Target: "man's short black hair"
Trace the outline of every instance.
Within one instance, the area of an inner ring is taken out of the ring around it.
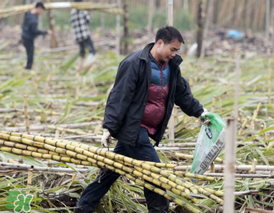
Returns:
[[[73,0],[76,2],[82,2],[82,0]]]
[[[156,36],[155,41],[156,42],[160,39],[164,41],[164,44],[168,44],[175,40],[177,40],[182,43],[184,43],[184,40],[180,32],[175,28],[171,26],[167,26],[160,28],[157,32]]]
[[[45,9],[43,2],[37,2],[35,8],[42,8],[44,11]]]

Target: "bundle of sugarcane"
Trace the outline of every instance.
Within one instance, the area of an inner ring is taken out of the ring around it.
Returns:
[[[90,9],[98,11],[112,14],[116,14],[123,15],[124,13],[125,12],[121,9],[116,8],[116,4],[103,4],[84,2],[76,2],[78,3],[72,2],[55,2],[51,3],[45,3],[44,5],[46,9],[70,9],[74,8],[79,10],[84,9]],[[27,5],[23,5],[6,8],[0,10],[0,18],[2,18],[26,12],[34,8],[35,6],[34,4],[31,4]]]
[[[182,206],[192,212],[199,212],[203,211],[196,205],[201,201],[195,197],[198,193],[202,194],[199,197],[211,199],[221,205],[223,204],[223,200],[218,197],[223,196],[223,192],[214,190],[198,185],[193,184],[182,177],[187,177],[210,181],[214,181],[214,177],[208,177],[175,171],[169,170],[177,166],[173,164],[157,163],[137,160],[99,148],[85,145],[78,143],[65,140],[51,139],[25,134],[16,133],[0,132],[0,150],[21,155],[31,156],[37,158],[51,159],[63,162],[68,162],[90,166],[95,166],[104,169],[108,169],[126,177],[140,185],[144,186],[153,191]],[[157,186],[164,188],[166,191],[159,188]]]

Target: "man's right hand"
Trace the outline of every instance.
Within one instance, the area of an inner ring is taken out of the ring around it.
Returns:
[[[50,35],[52,35],[52,31],[51,30],[47,30],[47,34]]]
[[[101,145],[104,147],[109,147],[109,144],[113,143],[111,142],[111,138],[109,137],[111,137],[110,133],[108,129],[103,129],[103,135],[101,139]]]

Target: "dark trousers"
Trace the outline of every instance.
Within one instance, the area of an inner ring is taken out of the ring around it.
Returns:
[[[30,39],[21,39],[23,40],[23,44],[26,49],[27,57],[27,64],[25,68],[27,69],[31,69],[32,67],[33,62],[34,50],[34,40]]]
[[[79,43],[80,51],[80,56],[83,57],[85,56],[85,47],[88,47],[89,52],[93,54],[97,53],[96,52],[94,47],[93,44],[93,43],[90,37],[88,37],[88,38],[80,42],[77,43]]]
[[[80,199],[77,203],[77,207],[81,210],[78,212],[85,213],[91,213],[99,203],[100,199],[105,195],[111,186],[116,180],[120,175],[109,170],[104,170],[97,176],[96,180],[87,187],[83,192]],[[144,128],[140,128],[139,135],[136,146],[127,145],[119,141],[118,142],[114,150],[115,153],[121,154],[138,160],[142,160],[156,162],[161,162],[154,148],[150,142],[147,130]],[[144,188],[144,193],[148,207],[149,213],[164,213],[168,212],[169,202],[165,197],[149,190],[146,188]]]

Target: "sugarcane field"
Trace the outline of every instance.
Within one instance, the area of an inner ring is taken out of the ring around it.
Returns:
[[[16,212],[47,213],[194,213],[200,212],[215,213],[274,213],[274,103],[274,0],[84,0],[0,0],[0,213]]]

